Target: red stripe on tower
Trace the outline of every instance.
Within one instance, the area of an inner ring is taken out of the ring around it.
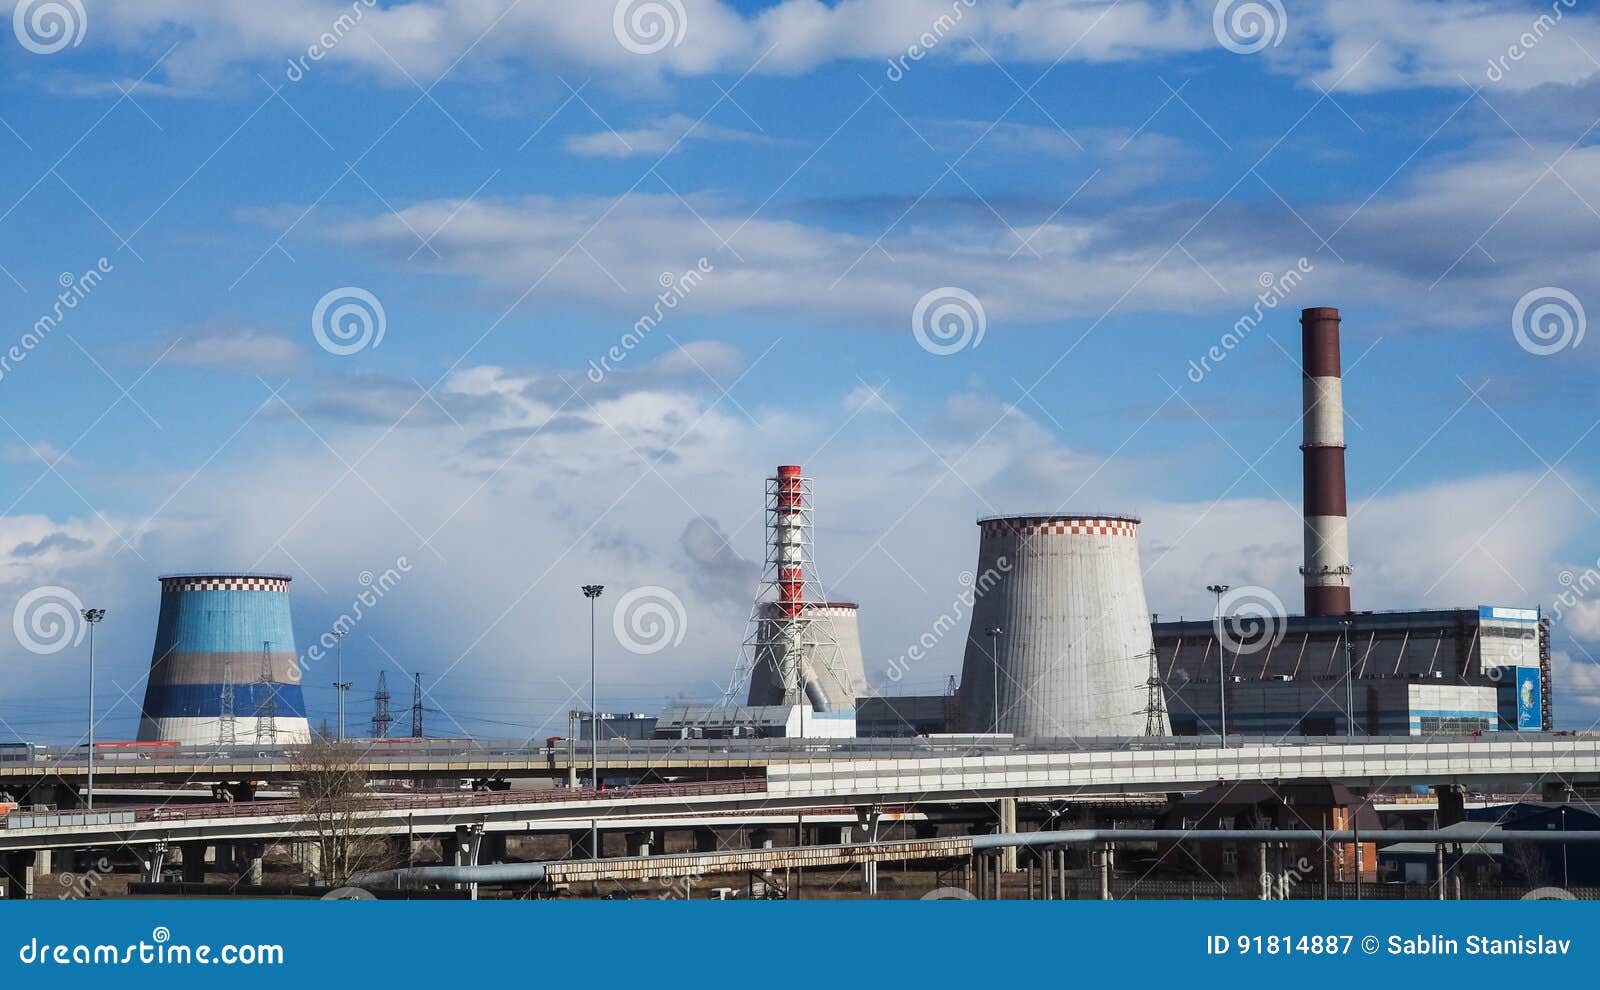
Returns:
[[[803,524],[804,495],[801,466],[784,465],[777,468],[776,481],[777,508],[773,537],[775,558],[779,564],[779,593],[778,608],[781,615],[790,618],[800,615],[803,605],[803,589],[804,581],[801,532]]]
[[[1305,614],[1309,616],[1345,615],[1351,611],[1350,581],[1351,569],[1348,541],[1339,310],[1328,306],[1302,310],[1302,372],[1304,421],[1303,464],[1304,564]]]

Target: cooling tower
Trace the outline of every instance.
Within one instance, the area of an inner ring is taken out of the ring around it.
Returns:
[[[867,694],[858,622],[858,606],[853,603],[836,602],[820,603],[806,602],[803,607],[806,616],[831,629],[831,641],[815,646],[812,664],[817,680],[836,710],[853,710],[855,701]],[[761,629],[756,639],[756,655],[747,701],[752,706],[785,704],[786,693],[783,677],[784,639],[779,618],[781,605],[767,601],[761,605]]]
[[[189,574],[161,576],[161,602],[152,662],[138,734],[138,741],[168,740],[188,745],[267,745],[309,742],[309,731],[299,679],[290,611],[289,577],[281,575]]]
[[[1150,707],[1153,645],[1137,545],[1138,519],[1126,516],[1032,515],[981,518],[979,558],[971,588],[973,603],[960,689],[961,728],[969,732],[999,732],[1033,737],[1146,735]],[[1160,735],[1169,734],[1164,713],[1156,714]]]

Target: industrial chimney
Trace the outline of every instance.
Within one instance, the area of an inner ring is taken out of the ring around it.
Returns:
[[[1305,611],[1306,616],[1347,615],[1351,610],[1348,534],[1340,345],[1340,314],[1337,308],[1319,307],[1302,310],[1302,370],[1304,411],[1303,474],[1304,553]]]

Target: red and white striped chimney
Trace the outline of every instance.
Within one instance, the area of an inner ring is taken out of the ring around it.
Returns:
[[[778,466],[774,480],[776,487],[776,510],[771,534],[773,559],[778,564],[778,610],[783,619],[793,619],[801,615],[803,608],[804,566],[803,537],[805,504],[802,468],[795,465]]]
[[[1306,616],[1344,615],[1351,611],[1350,582],[1351,569],[1348,541],[1339,310],[1328,306],[1302,310],[1302,368],[1304,415],[1303,470],[1304,555],[1305,611]]]

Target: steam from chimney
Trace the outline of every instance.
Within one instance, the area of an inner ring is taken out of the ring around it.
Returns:
[[[1347,615],[1351,610],[1348,533],[1340,346],[1340,313],[1335,307],[1304,308],[1301,315],[1304,422],[1303,462],[1305,563],[1301,570],[1305,584],[1305,615],[1310,616]]]

